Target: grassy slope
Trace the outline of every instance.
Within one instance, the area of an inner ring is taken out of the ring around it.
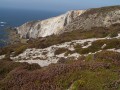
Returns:
[[[63,62],[59,62],[58,64],[54,64],[47,67],[41,68],[37,65],[36,64],[30,65],[26,63],[16,63],[6,58],[6,59],[0,61],[0,90],[49,90],[65,90],[69,88],[71,90],[119,90],[120,88],[120,81],[119,74],[120,66],[119,68],[120,62],[120,53],[111,52],[105,51],[102,52],[95,55],[90,55],[86,57],[82,57],[76,61],[72,60],[68,60]],[[82,52],[83,54],[83,51],[88,53],[90,49],[91,50],[95,51],[99,49],[105,42],[108,46],[104,48],[114,48],[112,47],[120,48],[119,39],[114,39],[112,40],[108,40],[96,41],[91,44],[93,45],[86,49],[88,50],[83,50]],[[98,36],[97,35],[97,30],[89,34],[85,33],[84,31],[83,36],[84,37],[91,35],[91,34],[97,37],[101,37],[108,35],[115,36],[116,36],[119,31],[118,27],[117,29],[111,29],[115,31],[107,32],[108,29],[103,29],[99,31]],[[15,50],[17,51],[17,54],[23,51],[24,49],[29,47],[28,44],[20,44],[13,46],[9,47],[5,47],[8,49],[3,49],[2,54],[4,50],[8,50],[7,54],[9,58],[9,55],[10,51]],[[49,42],[43,43],[46,45],[49,43],[54,44],[59,43],[56,38],[54,43]],[[53,40],[50,38],[57,37],[61,37],[59,36],[55,36],[51,37],[48,37],[47,40]],[[67,36],[71,39],[68,39],[64,38],[69,41],[70,40],[74,38],[75,37]],[[58,53],[62,50],[58,50],[57,52],[56,50],[56,54],[60,54]],[[76,47],[77,51],[79,51],[79,47]],[[70,33],[69,33],[69,35],[75,35]],[[40,45],[41,45],[41,43],[37,41]],[[81,53],[81,48],[79,53]],[[63,49],[62,49],[63,52],[65,50]],[[29,45],[33,45],[33,43]],[[39,47],[34,46],[37,48]],[[113,45],[116,44],[115,46]]]
[[[109,51],[104,51],[102,52],[97,54],[93,56],[94,55],[89,55],[89,56],[78,59],[78,61],[74,61],[74,60],[69,61],[69,60],[63,63],[55,64],[40,69],[38,68],[41,68],[36,65],[21,64],[21,65],[17,63],[12,64],[13,62],[5,62],[4,63],[5,66],[2,65],[4,64],[0,64],[0,72],[2,68],[3,69],[4,69],[6,73],[4,75],[4,72],[1,72],[0,76],[2,76],[1,80],[0,81],[0,90],[65,90],[69,88],[71,89],[69,90],[119,90],[120,88],[120,79],[119,74],[120,66],[119,68],[120,62],[120,53],[108,52]],[[9,63],[10,67],[12,65],[13,68],[10,68],[7,66],[8,64]],[[7,68],[9,71],[8,73],[6,70]]]
[[[40,38],[33,40],[29,40],[27,44],[25,44],[19,43],[14,45],[10,45],[4,48],[1,48],[0,51],[0,55],[5,54],[9,54],[9,53],[14,51],[15,53],[15,55],[17,55],[21,53],[27,48],[44,48],[49,47],[49,46],[58,44],[63,43],[69,41],[82,39],[93,38],[93,37],[100,38],[108,36],[115,37],[113,36],[117,36],[117,35],[120,31],[120,24],[114,24],[116,25],[111,25],[111,26],[107,28],[103,27],[95,27],[91,29],[93,30],[87,31],[78,30],[74,31],[65,33],[61,35],[55,35],[49,36],[45,38]]]
[[[120,53],[104,51],[99,53],[95,55],[90,55],[86,57],[82,57],[76,61],[72,60],[68,60],[64,62],[60,62],[56,64],[49,65],[48,67],[41,68],[36,64],[30,65],[26,63],[17,63],[12,61],[7,58],[3,60],[0,61],[0,90],[64,90],[68,89],[73,90],[120,90],[120,76],[119,78],[120,72],[120,66],[119,68],[120,62]],[[101,27],[96,27],[91,29],[93,30],[89,31],[85,31],[81,30],[69,32],[63,34],[59,36],[57,36],[53,35],[45,38],[40,38],[35,40],[31,40],[26,44],[18,43],[20,44],[12,45],[0,49],[0,55],[5,54],[9,57],[9,54],[14,51],[16,55],[22,52],[27,48],[44,48],[52,45],[59,44],[64,42],[73,40],[90,38],[97,37],[105,37],[109,35],[109,36],[113,37],[117,35],[120,31],[120,25],[116,24],[111,26],[107,28]],[[119,40],[108,41],[104,40],[103,41],[99,41],[93,42],[92,46],[90,47],[86,50],[81,51],[81,49],[77,48],[79,53],[89,52],[89,50],[97,51],[104,43],[107,43],[109,48],[110,47],[114,48],[113,44],[114,42],[116,48],[120,47],[119,44]],[[58,53],[62,51],[56,51],[56,54],[60,54]]]

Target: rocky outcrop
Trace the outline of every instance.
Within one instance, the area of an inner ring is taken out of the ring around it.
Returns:
[[[53,45],[49,47],[42,49],[31,48],[27,49],[22,53],[17,56],[12,56],[12,53],[10,58],[16,62],[26,62],[32,64],[32,63],[36,63],[40,65],[41,67],[48,66],[50,64],[55,63],[62,62],[62,59],[64,63],[65,60],[79,60],[77,59],[81,56],[87,56],[91,54],[92,55],[93,55],[99,52],[103,51],[103,49],[109,51],[120,52],[120,49],[116,49],[115,45],[114,48],[110,47],[105,49],[105,47],[109,46],[110,42],[106,44],[104,43],[100,45],[96,44],[98,47],[95,51],[95,48],[93,51],[91,47],[94,47],[93,43],[97,41],[101,41],[105,42],[105,40],[110,40],[108,41],[112,40],[110,41],[117,39],[115,40],[119,40],[120,36],[120,34],[117,34],[119,35],[113,38],[108,37],[100,38],[92,38],[80,40],[73,40],[69,42],[61,43],[62,44]],[[80,50],[83,50],[81,53]],[[4,56],[0,56],[1,57],[5,56],[3,55]],[[76,48],[77,45],[77,50]],[[89,51],[86,51],[87,50]],[[88,53],[85,53],[86,52]]]
[[[109,7],[96,8],[92,9],[86,10],[85,14],[84,12],[81,16],[79,16],[68,25],[65,27],[63,31],[65,32],[65,31],[69,32],[67,31],[79,30],[83,29],[81,30],[89,30],[93,27],[107,27],[114,24],[120,23],[120,6],[111,6]]]
[[[69,32],[75,30],[93,30],[90,28],[95,27],[107,27],[114,24],[120,23],[120,6],[113,6],[109,7],[95,8],[94,9],[82,10],[70,11],[65,14],[45,20],[41,21],[34,21],[26,23],[19,27],[17,27],[17,31],[21,38],[29,38],[27,39],[31,38],[44,37],[49,36],[55,34],[55,35],[60,34],[65,32]]]
[[[66,13],[62,15],[48,19],[41,21],[36,21],[28,22],[19,27],[16,28],[18,33],[19,34],[21,38],[31,38],[44,37],[55,34],[59,34],[63,28],[71,22],[77,17],[81,15],[84,11],[82,10],[77,10],[75,11],[69,11]]]

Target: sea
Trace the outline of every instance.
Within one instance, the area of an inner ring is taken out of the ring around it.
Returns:
[[[51,17],[57,16],[63,13],[63,12],[46,11],[42,10],[26,10],[16,9],[0,8],[0,47],[4,47],[6,45],[6,41],[7,37],[6,37],[7,35],[6,28],[11,27],[16,27],[21,25],[29,21],[38,20],[42,20],[47,19]]]

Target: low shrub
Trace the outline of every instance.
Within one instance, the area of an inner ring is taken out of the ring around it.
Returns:
[[[95,59],[102,60],[106,60],[117,61],[115,60],[119,61],[120,59],[120,53],[112,51],[103,51],[101,52],[100,52],[94,55],[95,57]]]
[[[67,50],[65,54],[65,56],[69,56],[67,55],[71,54],[75,53],[75,51]]]
[[[38,90],[64,90],[68,89],[73,90],[114,90],[114,86],[111,86],[112,83],[119,79],[119,69],[120,69],[119,66],[116,66],[118,69],[114,68],[107,68],[105,67],[106,63],[103,61],[98,61],[96,57],[95,60],[88,60],[87,62],[82,60],[73,60],[69,62],[64,63],[52,64],[47,67],[40,68],[38,65],[34,64],[32,66],[26,63],[22,64],[13,62],[11,60],[11,63],[7,63],[8,61],[0,64],[1,73],[5,73],[4,78],[1,78],[0,85],[0,89],[3,90],[22,90],[20,89],[27,90],[33,89]],[[115,90],[119,90],[119,84],[117,84],[117,89]],[[111,61],[110,63],[112,64]],[[114,71],[117,70],[116,72]],[[89,59],[91,59],[90,57]],[[6,69],[3,69],[4,68]],[[110,86],[112,87],[109,87]]]
[[[118,33],[116,32],[112,32],[107,36],[111,37],[115,37],[118,36]]]
[[[65,48],[59,48],[55,51],[55,55],[58,55],[66,52],[67,51],[69,50]]]
[[[92,42],[92,45],[87,48],[83,48],[79,45],[78,45],[75,47],[75,51],[80,54],[84,54],[93,53],[100,50],[112,49],[115,48],[116,49],[120,49],[120,39],[106,39],[104,40],[99,40]],[[102,46],[104,45],[106,44],[106,45],[103,49]]]
[[[16,56],[20,54],[27,49],[27,46],[25,45],[23,45],[19,47],[14,50],[14,56]]]

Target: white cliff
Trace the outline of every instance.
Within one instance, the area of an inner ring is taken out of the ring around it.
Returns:
[[[17,33],[19,34],[21,38],[29,38],[27,39],[31,38],[44,37],[49,36],[55,34],[55,35],[60,34],[65,32],[69,32],[75,30],[91,30],[92,27],[109,27],[111,25],[115,24],[120,23],[120,6],[113,6],[109,7],[105,7],[92,9],[84,10],[79,10],[69,11],[66,13],[62,15],[48,19],[40,21],[35,21],[26,23],[21,26],[16,28],[17,29]]]
[[[77,17],[79,16],[84,12],[86,11],[82,10],[77,10],[75,11],[69,11],[66,13],[62,15],[48,19],[40,21],[38,21],[28,22],[19,27],[16,28],[18,33],[19,34],[21,38],[31,38],[44,37],[55,34],[57,34],[61,33],[62,29],[71,22]]]

